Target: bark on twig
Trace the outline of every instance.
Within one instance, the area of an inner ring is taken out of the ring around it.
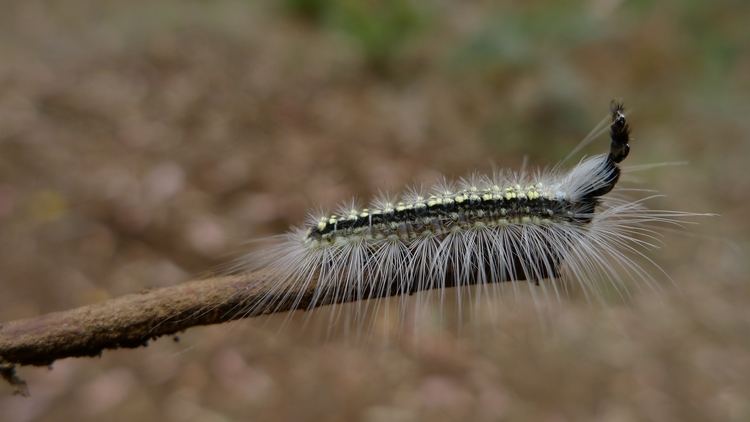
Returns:
[[[220,323],[243,317],[255,316],[265,310],[259,310],[252,314],[239,313],[241,307],[268,293],[262,291],[265,284],[261,272],[246,275],[222,277],[193,281],[177,285],[124,296],[93,305],[0,324],[0,361],[9,364],[46,366],[61,358],[96,356],[106,349],[133,348],[146,345],[149,340],[181,331],[194,326]],[[291,303],[281,303],[278,311],[290,310]],[[309,297],[303,293],[303,302],[309,303]],[[300,303],[301,308],[307,303]]]
[[[97,356],[107,349],[134,348],[146,345],[149,340],[183,331],[191,327],[214,324],[271,313],[308,309],[331,304],[361,300],[361,292],[334,290],[330,292],[316,292],[315,283],[310,283],[304,290],[279,292],[271,278],[262,271],[235,276],[219,277],[192,281],[173,286],[118,297],[101,303],[0,324],[0,376],[13,385],[18,394],[27,394],[25,383],[15,375],[15,365],[49,366],[56,360],[71,357],[86,357]],[[395,282],[391,289],[371,289],[365,294],[368,299],[413,293],[431,287],[420,283],[412,283],[408,292],[401,291],[404,286]],[[456,280],[447,274],[444,282],[431,288],[453,288]],[[266,306],[255,306],[248,309],[248,304],[266,303]],[[465,284],[476,284],[470,280]]]
[[[188,282],[177,285],[119,297],[101,303],[0,324],[0,364],[46,366],[62,358],[99,356],[105,349],[132,348],[146,345],[149,340],[183,331],[194,326],[215,324],[270,313],[306,309],[361,299],[357,292],[315,292],[315,284],[311,283],[302,291],[278,291],[263,271],[236,276],[219,277]],[[403,292],[395,282],[391,289],[372,290],[367,293],[367,298],[384,297],[413,292],[430,287],[413,283],[409,292]],[[446,277],[445,283],[434,287],[445,288],[454,286],[454,277]],[[254,307],[247,312],[247,304],[258,303],[262,300],[268,306]]]

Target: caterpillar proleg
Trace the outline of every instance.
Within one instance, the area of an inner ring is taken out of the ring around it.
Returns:
[[[559,295],[566,283],[576,283],[589,293],[604,285],[625,293],[634,285],[651,284],[651,277],[638,260],[651,262],[645,251],[656,244],[658,233],[654,225],[675,224],[690,213],[647,209],[644,203],[649,197],[633,200],[621,196],[616,190],[622,171],[621,164],[629,155],[630,129],[622,103],[614,102],[610,106],[609,130],[610,146],[608,152],[583,159],[568,171],[562,171],[559,166],[532,172],[497,171],[487,176],[473,176],[454,183],[443,181],[426,191],[412,190],[396,199],[385,197],[375,199],[368,207],[346,206],[335,213],[312,215],[304,226],[267,240],[263,248],[246,256],[240,265],[244,271],[264,271],[267,275],[266,295],[255,303],[249,303],[244,311],[255,313],[273,312],[283,303],[309,307],[351,301],[364,302],[387,296],[405,297],[419,291],[436,290],[442,295],[447,289],[475,285],[488,294],[498,282],[523,284]]]

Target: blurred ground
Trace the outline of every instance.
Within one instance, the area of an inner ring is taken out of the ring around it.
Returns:
[[[623,97],[630,108],[635,138],[629,164],[687,160],[691,164],[641,173],[641,181],[669,195],[658,202],[660,207],[722,214],[689,228],[686,236],[670,236],[654,257],[676,281],[657,294],[641,291],[625,303],[597,306],[575,298],[561,304],[545,324],[525,300],[504,304],[491,335],[459,337],[437,332],[416,344],[397,337],[376,348],[304,337],[295,327],[279,335],[257,320],[191,330],[175,342],[165,338],[142,350],[107,352],[101,359],[60,361],[52,369],[22,368],[33,397],[11,397],[9,387],[0,384],[0,420],[333,420],[402,421],[429,420],[750,420],[750,287],[748,280],[750,115],[750,4],[744,1],[635,1],[437,2],[325,0],[123,2],[9,0],[0,19],[0,322],[71,307],[199,276],[237,253],[246,239],[275,233],[301,221],[310,206],[332,206],[354,194],[361,198],[409,183],[429,183],[442,173],[455,177],[494,166],[518,167],[525,154],[531,163],[550,164],[564,156],[603,116],[611,97]]]

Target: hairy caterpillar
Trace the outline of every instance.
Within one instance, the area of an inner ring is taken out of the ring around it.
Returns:
[[[436,290],[442,295],[449,288],[477,284],[483,292],[502,281],[548,290],[559,296],[566,282],[578,283],[585,293],[609,285],[619,292],[626,292],[632,284],[651,284],[651,277],[635,258],[651,262],[643,251],[653,246],[658,234],[652,225],[679,224],[680,218],[695,214],[673,211],[650,210],[643,205],[647,197],[633,202],[613,192],[621,176],[621,163],[629,154],[630,129],[622,103],[613,102],[610,108],[610,152],[583,159],[567,172],[559,170],[559,165],[543,171],[527,172],[498,171],[490,176],[473,176],[456,183],[442,182],[425,192],[411,190],[398,199],[378,198],[368,208],[343,207],[336,213],[311,216],[305,226],[267,240],[262,249],[246,256],[239,265],[241,270],[267,272],[268,280],[264,297],[242,311],[250,313],[273,312],[280,304],[292,302],[294,308],[349,301],[366,302],[370,299],[396,295],[403,298],[417,291]]]

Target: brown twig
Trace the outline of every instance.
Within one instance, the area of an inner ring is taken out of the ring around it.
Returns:
[[[274,289],[274,280],[262,271],[235,276],[218,277],[193,281],[177,285],[119,297],[101,303],[0,324],[0,375],[14,386],[18,394],[26,393],[25,383],[15,375],[15,365],[47,366],[60,359],[71,357],[86,357],[97,356],[107,349],[134,348],[146,345],[149,340],[183,331],[190,327],[222,323],[232,320],[294,310],[305,310],[325,305],[361,300],[357,292],[316,291],[315,283],[311,283],[303,290],[278,292],[278,288]],[[416,292],[432,287],[414,282],[408,292],[403,292],[397,282],[389,289],[368,291],[367,298],[384,297]],[[455,287],[455,279],[446,275],[444,282],[431,288]],[[249,308],[247,304],[267,304]]]
[[[0,324],[0,364],[46,366],[62,358],[99,356],[105,349],[132,348],[146,345],[149,340],[183,331],[194,326],[215,324],[270,313],[313,308],[334,303],[342,303],[360,299],[355,292],[316,292],[314,282],[302,291],[285,291],[274,295],[273,282],[263,271],[236,276],[220,277],[193,281],[173,286],[115,298],[101,303]],[[404,293],[395,282],[391,289],[373,290],[367,293],[368,298],[385,297]],[[414,282],[408,294],[430,287]],[[452,287],[455,282],[452,276],[438,287]],[[268,303],[266,307],[258,306],[247,309],[250,303]]]
[[[194,326],[222,323],[230,320],[271,312],[267,309],[256,309],[252,314],[244,314],[238,311],[244,306],[269,293],[263,291],[264,281],[262,272],[247,275],[222,277],[193,281],[174,286],[127,295],[96,304],[11,322],[0,324],[0,363],[26,365],[49,365],[56,360],[69,357],[98,356],[104,349],[132,348],[146,345],[149,340],[181,331]],[[302,292],[302,299],[298,307],[303,307],[310,303],[310,297]],[[281,302],[276,310],[280,311],[289,310],[292,304]]]
[[[0,324],[0,376],[12,385],[16,394],[29,395],[26,383],[15,374],[15,365],[28,365],[47,366],[62,358],[99,356],[105,349],[134,348],[146,345],[149,340],[183,331],[194,326],[215,324],[270,313],[309,309],[321,306],[360,300],[362,292],[319,291],[313,282],[303,290],[277,292],[273,278],[262,271],[242,275],[211,278],[119,297],[101,303]],[[455,286],[455,278],[447,275],[443,283],[432,285],[413,282],[406,293],[397,282],[389,289],[372,289],[365,294],[368,299],[413,293],[430,288],[447,288]],[[248,308],[248,304],[267,304]],[[467,284],[476,284],[470,279]]]

